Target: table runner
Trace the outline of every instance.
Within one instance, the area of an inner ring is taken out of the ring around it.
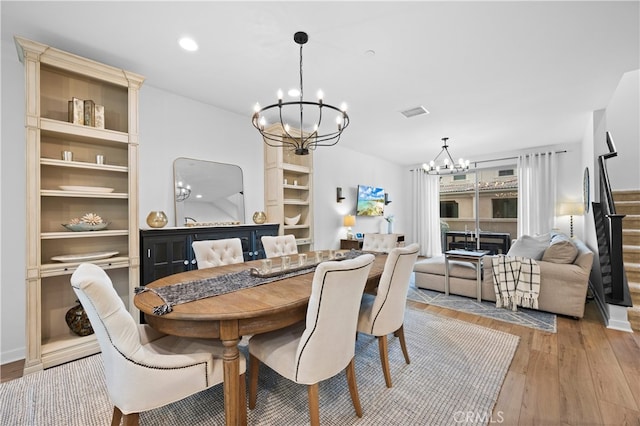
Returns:
[[[173,310],[173,306],[209,297],[221,295],[243,289],[250,288],[295,276],[314,272],[317,264],[312,264],[307,268],[294,270],[280,275],[269,277],[262,277],[250,274],[253,268],[208,278],[179,283],[157,288],[136,287],[134,291],[138,294],[149,291],[161,298],[164,304],[154,307],[153,311],[154,315],[165,315]],[[363,251],[351,250],[338,260],[354,258],[364,253]]]

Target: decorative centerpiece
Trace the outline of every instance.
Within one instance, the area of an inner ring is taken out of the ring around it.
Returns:
[[[166,214],[162,211],[151,211],[148,215],[146,219],[147,224],[153,228],[160,228],[165,227],[168,221]]]
[[[93,329],[86,313],[83,307],[78,300],[77,302],[78,304],[70,309],[66,314],[65,317],[66,322],[72,332],[79,336],[86,336],[94,333]]]
[[[63,226],[69,230],[76,232],[87,231],[95,231],[104,229],[108,226],[108,222],[105,222],[98,214],[94,213],[88,213],[80,218],[74,218],[70,220],[68,224],[63,224]]]
[[[254,223],[258,224],[262,224],[265,223],[266,219],[266,215],[264,211],[256,211],[253,215],[253,219]]]

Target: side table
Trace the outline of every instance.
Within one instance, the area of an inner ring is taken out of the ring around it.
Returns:
[[[363,243],[363,239],[341,239],[340,242],[340,249],[345,250],[352,250],[350,249],[358,250],[362,249]]]
[[[485,255],[489,254],[488,250],[471,251],[469,250],[450,250],[445,252],[445,295],[449,295],[450,278],[449,275],[449,260],[456,260],[474,263],[476,264],[476,278],[477,284],[476,291],[478,303],[481,301],[482,260]]]

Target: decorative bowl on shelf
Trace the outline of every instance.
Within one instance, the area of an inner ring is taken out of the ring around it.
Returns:
[[[95,231],[105,229],[109,223],[105,222],[101,223],[94,224],[86,223],[77,223],[61,224],[66,228],[71,231],[77,232],[88,231]]]
[[[284,221],[286,225],[295,225],[299,222],[301,215],[302,214],[299,214],[293,217],[284,217]]]

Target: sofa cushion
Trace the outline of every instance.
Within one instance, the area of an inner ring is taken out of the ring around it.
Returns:
[[[569,239],[571,238],[563,234],[557,233],[552,235],[551,244],[544,252],[542,259],[544,261],[561,264],[570,264],[574,262],[578,254],[578,247]]]
[[[429,258],[415,263],[414,268],[415,272],[444,276],[445,274],[445,265],[444,256],[439,256],[437,257]],[[453,261],[449,261],[449,275],[452,277],[463,278],[475,280],[477,275],[475,264],[470,262],[458,261]]]
[[[524,235],[518,238],[513,244],[507,254],[507,256],[518,256],[537,260],[541,260],[545,250],[549,247],[550,239],[550,233],[537,236],[532,236]]]

